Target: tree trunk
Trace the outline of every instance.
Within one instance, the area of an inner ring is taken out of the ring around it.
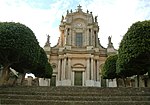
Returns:
[[[21,85],[23,85],[23,81],[24,83],[26,73],[24,73],[22,74]]]
[[[123,78],[124,85],[126,88],[126,80],[123,76],[122,80]]]
[[[0,78],[0,85],[6,85],[9,78],[9,74],[10,70],[9,71],[9,66],[8,65],[4,67],[2,71],[2,74]]]

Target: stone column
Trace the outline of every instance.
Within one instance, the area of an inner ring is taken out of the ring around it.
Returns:
[[[62,59],[61,62],[61,82],[64,78],[64,59]]]
[[[98,32],[96,30],[96,47],[98,47],[99,43],[98,36]]]
[[[97,68],[97,64],[95,58],[93,61],[93,66],[94,64],[93,69],[93,77],[94,79],[92,80],[96,80],[97,76],[97,70],[96,72]]]
[[[72,81],[72,86],[74,86],[74,76],[75,74],[73,70],[72,75],[72,79],[71,83]]]
[[[93,64],[93,58],[91,58],[91,80],[95,79],[94,78],[94,74],[93,76],[94,72],[94,68],[93,70],[94,64],[93,66],[94,62]]]
[[[89,29],[87,29],[87,30],[86,34],[87,32],[86,39],[86,45],[89,45]]]
[[[63,63],[63,71],[62,69],[63,73],[62,71],[63,77],[62,76],[63,80],[67,78],[65,78],[66,76],[65,77],[66,73],[65,75],[66,65],[66,58],[64,58]]]
[[[69,45],[71,45],[71,29],[69,29],[69,32],[67,34],[68,40],[67,38],[68,44]]]
[[[97,81],[100,81],[100,68],[98,67],[100,67],[99,63],[100,65],[99,60],[97,60]]]
[[[73,31],[72,40],[72,45],[75,46],[75,37],[76,39],[75,35],[75,31]]]
[[[85,72],[82,72],[82,86],[85,86],[85,80],[86,76],[85,78]]]
[[[60,67],[61,66],[60,63],[60,58],[58,61],[58,67],[57,74],[58,72],[57,76],[58,74],[57,79],[59,82],[61,80]]]
[[[71,80],[71,58],[68,58],[68,79]]]
[[[93,43],[93,32],[91,28],[90,39],[91,44],[90,44],[92,47]]]
[[[89,79],[90,71],[90,60],[91,59],[87,58],[87,62],[86,75],[86,79],[89,80],[90,78]]]
[[[89,33],[89,44],[91,47],[92,43],[92,29]]]
[[[70,35],[69,36],[70,32],[69,34],[70,30],[69,28],[65,29],[67,30],[66,35],[66,45],[69,45],[70,41],[69,37]]]
[[[63,31],[62,29],[60,38],[61,44],[62,47],[64,44],[64,29]]]

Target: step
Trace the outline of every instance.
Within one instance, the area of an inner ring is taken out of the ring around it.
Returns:
[[[0,94],[19,94],[30,95],[28,94],[37,95],[70,95],[74,96],[79,95],[85,96],[88,95],[105,96],[113,96],[115,95],[120,96],[122,95],[127,96],[131,95],[132,96],[150,96],[150,88],[129,88],[131,89],[127,88],[97,88],[99,89],[95,88],[86,88],[85,86],[85,90],[82,86],[82,88],[78,87],[79,88],[73,87],[69,87],[67,92],[67,90],[64,90],[68,87],[61,88],[63,87],[54,87],[56,88],[48,87],[36,87],[38,88],[32,87],[26,87],[28,88],[20,87],[13,87],[11,88],[0,88]],[[94,90],[95,89],[97,90]]]
[[[9,105],[9,104],[13,105],[11,104],[20,105],[63,105],[61,104],[66,105],[150,105],[150,101],[139,101],[141,102],[137,101],[60,101],[62,100],[56,101],[40,100],[25,100],[19,99],[21,100],[11,99],[5,99],[3,100],[2,98],[1,103],[1,104],[5,104]]]
[[[68,92],[72,92],[72,91],[76,92],[80,92],[84,91],[89,92],[87,91],[93,92],[107,93],[105,92],[109,93],[121,93],[119,92],[126,93],[126,92],[130,93],[137,92],[135,93],[140,92],[150,92],[150,88],[135,88],[127,87],[129,88],[124,87],[114,88],[108,88],[92,87],[71,87],[67,86],[61,87],[63,86],[53,87],[45,87],[47,86],[39,87],[40,86],[34,87],[35,86],[27,87],[21,86],[19,87],[6,87],[6,88],[4,87],[0,87],[0,90],[9,90],[14,91],[12,90],[19,91],[23,91],[21,90],[27,91],[25,90],[32,91],[36,91],[47,92],[51,92],[51,91],[55,92],[59,91]]]
[[[55,96],[65,96],[63,95],[68,96],[150,96],[150,92],[145,93],[141,92],[136,93],[132,92],[134,93],[109,93],[111,94],[107,93],[92,92],[84,92],[86,91],[80,92],[62,92],[64,91],[60,92],[61,91],[55,92],[41,92],[37,91],[39,92],[35,91],[10,91],[10,90],[8,91],[4,90],[6,91],[1,91],[0,89],[0,95],[3,94],[10,94],[25,95],[35,95],[50,96],[48,95]]]
[[[93,105],[91,104],[98,105],[144,105],[150,105],[150,88],[123,88],[125,87],[117,88],[109,88],[89,87],[25,87],[19,86],[21,87],[16,86],[18,87],[0,87],[0,104],[10,105],[14,104],[15,105],[61,105]]]
[[[59,100],[57,101],[61,100],[72,101],[70,100],[74,101],[74,100],[78,101],[82,100],[83,101],[150,101],[150,96],[54,96],[48,95],[50,96],[45,95],[47,96],[43,95],[45,96],[41,95],[25,95],[21,94],[23,95],[11,94],[1,94],[0,97],[0,99],[17,99],[32,100]]]

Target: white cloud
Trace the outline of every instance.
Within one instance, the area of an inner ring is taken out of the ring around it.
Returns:
[[[91,12],[92,10],[94,15],[98,15],[98,19],[100,28],[99,36],[101,40],[101,44],[106,47],[107,45],[107,40],[108,36],[112,36],[112,40],[114,44],[114,45],[117,49],[118,47],[123,35],[127,32],[127,30],[134,22],[138,21],[145,20],[145,19],[147,15],[150,16],[149,13],[147,12],[150,12],[150,5],[145,8],[144,9],[144,5],[149,4],[150,4],[150,1],[147,0],[147,3],[146,0],[140,1],[142,0],[93,0],[93,2],[87,6],[90,10]],[[149,18],[146,19],[150,19],[150,17]]]
[[[66,15],[66,11],[72,9],[74,12],[79,3],[82,7],[83,11],[87,10],[92,11],[94,16],[98,15],[98,20],[100,28],[99,36],[100,38],[101,44],[105,47],[107,47],[107,40],[108,36],[112,36],[112,40],[114,44],[114,45],[117,49],[120,41],[121,41],[122,37],[130,26],[133,23],[140,20],[150,19],[150,1],[148,0],[81,0],[83,1],[78,0],[74,1],[70,0],[58,0],[45,5],[49,8],[45,9],[41,8],[40,9],[39,2],[36,6],[36,2],[31,0],[32,1],[26,0],[0,0],[0,21],[9,21],[20,22],[26,25],[32,29],[41,45],[43,47],[46,41],[46,34],[49,34],[51,37],[51,41],[52,45],[56,45],[59,35],[59,25],[61,18],[62,15]],[[32,5],[28,3],[33,1]],[[41,0],[40,2],[44,2],[45,1]]]
[[[5,2],[3,1],[4,0],[0,1],[0,21],[8,21],[19,22],[24,24],[31,28],[35,34],[42,47],[46,41],[46,34],[51,34],[52,32],[55,36],[55,32],[52,31],[56,31],[57,36],[59,31],[60,30],[56,30],[56,29],[52,27],[52,23],[55,21],[55,17],[58,10],[57,8],[49,10],[39,9],[30,7],[27,3],[22,1],[23,2],[16,2],[19,0],[14,0],[11,2],[7,2],[7,0]],[[57,39],[56,37],[55,39]]]

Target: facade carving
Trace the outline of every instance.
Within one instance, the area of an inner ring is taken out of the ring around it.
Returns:
[[[100,39],[98,37],[99,28],[97,18],[97,16],[93,17],[93,16],[92,12],[87,11],[86,13],[82,11],[82,9],[80,5],[79,5],[74,13],[71,9],[70,13],[67,9],[67,13],[65,17],[63,15],[60,23],[59,28],[60,32],[60,36],[57,45],[53,47],[49,46],[50,42],[48,40],[44,48],[48,56],[50,62],[53,68],[53,76],[51,84],[55,84],[57,86],[91,86],[100,87],[101,85],[101,74],[100,65],[104,63],[108,55],[107,48],[102,47],[100,43]],[[116,51],[113,47],[108,47],[114,49],[114,51]]]

